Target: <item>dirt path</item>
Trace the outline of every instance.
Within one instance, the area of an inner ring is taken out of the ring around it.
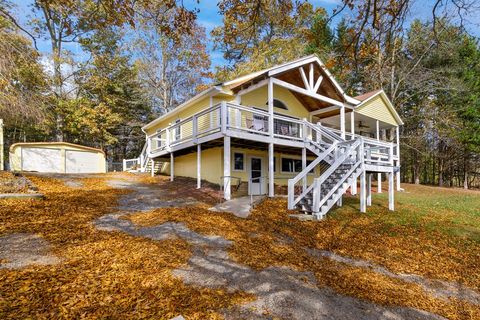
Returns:
[[[174,270],[174,274],[190,284],[205,287],[220,287],[232,290],[241,290],[255,295],[257,299],[234,310],[225,311],[225,318],[230,319],[271,319],[271,316],[292,319],[442,319],[441,317],[422,311],[409,308],[389,308],[339,294],[328,288],[319,288],[313,274],[309,272],[300,272],[282,267],[272,267],[257,271],[231,260],[227,252],[231,242],[219,236],[205,236],[192,231],[182,223],[167,222],[153,227],[139,227],[121,217],[129,213],[163,207],[196,205],[197,200],[189,198],[185,199],[177,198],[173,200],[168,194],[163,194],[159,187],[133,180],[112,180],[108,182],[114,187],[132,190],[132,192],[122,197],[119,204],[119,211],[102,217],[94,222],[98,229],[106,231],[121,231],[135,236],[144,237],[158,241],[173,237],[177,237],[187,240],[193,247],[193,253],[186,267]]]
[[[50,244],[39,235],[27,233],[14,233],[0,237],[0,262],[0,269],[19,269],[33,264],[44,265],[56,264],[60,262],[59,258],[50,253]]]

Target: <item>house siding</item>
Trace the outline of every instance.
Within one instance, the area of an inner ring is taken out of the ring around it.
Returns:
[[[310,116],[308,111],[295,97],[289,90],[282,87],[274,86],[273,91],[274,99],[277,99],[283,102],[287,106],[288,110],[281,109],[275,108],[274,112],[285,115],[298,118],[300,119],[304,118],[309,119]],[[266,105],[268,94],[268,86],[263,86],[242,96],[241,99],[241,104],[247,106],[252,106],[263,109],[268,112],[268,106]]]
[[[373,98],[362,106],[355,110],[356,113],[362,114],[371,118],[376,119],[382,122],[397,126],[398,124],[393,115],[387,106],[386,103],[381,95]]]
[[[242,182],[248,182],[249,178],[249,161],[251,157],[259,157],[263,158],[262,165],[263,175],[268,177],[268,152],[265,150],[259,150],[240,148],[232,148],[231,153],[231,176],[241,178]],[[201,178],[212,183],[219,184],[220,180],[223,175],[223,147],[217,147],[204,150],[202,150],[201,165]],[[197,153],[195,152],[174,158],[174,175],[177,176],[196,178],[197,170]],[[299,173],[287,173],[281,172],[281,158],[284,157],[294,159],[301,159],[301,155],[275,152],[274,155],[276,163],[275,180],[275,184],[284,186],[288,185],[288,179],[294,178]],[[234,171],[234,152],[239,152],[244,154],[244,171]],[[161,169],[161,174],[170,175],[170,162],[165,162]],[[309,175],[307,179],[309,184],[313,183],[313,178],[319,173],[317,168],[314,174]],[[308,160],[314,160],[314,157],[307,157]]]
[[[202,150],[201,155],[201,178],[210,182],[218,184],[222,175],[223,177],[223,148],[219,147]],[[174,175],[177,176],[197,178],[197,153],[194,152],[189,154],[184,155],[174,158]],[[165,162],[161,169],[161,173],[168,175],[170,174],[170,162]]]

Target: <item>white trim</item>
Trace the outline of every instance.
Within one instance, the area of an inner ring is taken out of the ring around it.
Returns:
[[[248,188],[248,192],[249,196],[252,192],[251,185],[251,183],[254,183],[250,180],[252,179],[251,172],[251,161],[253,158],[262,160],[261,161],[261,166],[260,185],[260,194],[262,195],[267,193],[266,187],[265,184],[266,183],[265,179],[261,177],[264,177],[265,167],[264,169],[265,161],[265,157],[260,155],[255,155],[249,154],[247,158],[248,159],[247,170],[248,184],[249,182]]]
[[[404,124],[398,113],[390,100],[386,94],[383,89],[378,92],[364,100],[355,106],[356,109],[363,107],[365,104],[379,95],[383,97],[386,102],[387,107],[392,113],[399,126]]]
[[[332,107],[328,107],[317,110],[310,112],[311,115],[314,116],[329,112],[337,110],[341,109],[340,108],[339,106],[330,106]]]
[[[300,59],[286,63],[282,65],[274,67],[269,70],[268,71],[268,76],[271,77],[278,74],[282,73],[291,69],[294,69],[312,62],[319,62],[320,60],[314,55],[309,55],[311,56],[304,57]]]
[[[315,87],[314,80],[314,67],[313,63],[310,63],[309,66],[309,90],[312,91],[313,91],[314,85]]]
[[[319,76],[319,77],[316,82],[314,87],[313,90],[314,93],[318,93],[317,92],[323,80],[323,76]]]
[[[198,144],[197,147],[197,189],[200,189],[201,187],[201,144]]]
[[[172,151],[170,154],[170,181],[174,181],[174,155]],[[152,168],[152,173],[153,171],[153,166]]]
[[[389,194],[389,210],[394,211],[394,173],[392,172],[390,173],[388,173],[388,184],[389,186],[388,190]]]
[[[274,154],[274,144],[270,142],[268,152],[268,172],[269,176],[268,183],[268,191],[269,197],[274,197],[274,178],[275,174],[274,169],[274,163],[275,159]]]
[[[283,171],[282,164],[282,159],[298,160],[302,161],[302,156],[292,155],[282,153],[282,154],[279,155],[280,160],[279,167],[280,171],[279,171],[281,174],[292,175],[298,175],[302,170],[297,172],[297,171],[290,172],[286,171]],[[312,157],[307,157],[306,159],[307,163],[307,167],[308,165],[309,160],[310,162],[310,163],[316,159],[312,159]],[[306,174],[308,175],[315,175],[315,168],[313,172],[310,172]],[[278,166],[277,168],[277,172],[278,172]]]
[[[250,92],[258,89],[264,86],[268,85],[269,79],[264,79],[255,84],[248,87],[239,91],[238,91],[237,95],[240,96],[241,96]]]
[[[317,94],[302,88],[279,79],[273,78],[269,78],[272,79],[273,83],[281,87],[287,88],[288,89],[311,97],[324,102],[339,106],[340,107],[344,105],[342,102],[338,101],[322,95]]]
[[[231,141],[229,136],[225,136],[224,139],[224,148],[223,152],[224,156],[223,162],[224,172],[223,177],[224,175],[223,181],[224,199],[226,200],[230,200],[231,198],[231,182],[230,178],[226,178],[226,177],[230,177],[231,173],[230,171],[231,165],[230,159],[231,153],[230,146],[231,148]]]
[[[309,83],[306,76],[305,72],[303,68],[303,66],[298,68],[300,72],[303,83],[304,83],[305,89],[310,90]]]

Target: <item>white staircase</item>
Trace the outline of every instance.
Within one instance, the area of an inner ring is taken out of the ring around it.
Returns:
[[[324,217],[334,204],[339,202],[346,191],[356,180],[363,171],[363,142],[362,138],[346,141],[332,132],[327,128],[319,126],[315,126],[316,136],[312,134],[312,139],[307,139],[305,146],[318,156],[315,160],[294,178],[289,180],[288,185],[288,206],[290,210],[296,209],[305,214],[314,216],[315,218],[320,219]],[[307,174],[316,167],[320,167],[320,176],[313,179],[312,183],[308,185]]]

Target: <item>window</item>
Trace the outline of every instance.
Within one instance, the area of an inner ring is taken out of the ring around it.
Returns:
[[[284,103],[281,101],[277,99],[273,99],[273,104],[275,108],[281,109],[288,110],[288,108],[285,103]],[[266,105],[268,105],[268,101],[267,100]]]
[[[302,160],[299,159],[283,158],[281,160],[281,171],[285,173],[298,173],[302,171]],[[307,167],[311,162],[312,164],[312,160],[307,160]],[[314,173],[314,170],[312,170],[308,173]]]
[[[234,170],[237,171],[244,171],[244,159],[245,157],[243,153],[238,152],[234,152]]]

